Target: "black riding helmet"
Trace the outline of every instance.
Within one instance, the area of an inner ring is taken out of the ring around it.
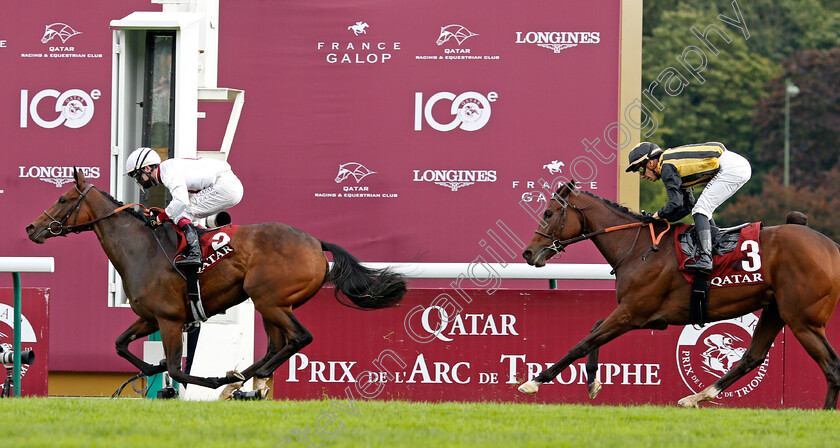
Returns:
[[[642,142],[631,151],[629,155],[629,165],[625,172],[638,171],[648,160],[656,158],[663,152],[659,146],[653,143],[647,142]]]

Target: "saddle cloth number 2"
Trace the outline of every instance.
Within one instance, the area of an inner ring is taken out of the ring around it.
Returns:
[[[215,251],[229,243],[231,239],[225,232],[219,232],[213,236],[211,246],[213,249]]]

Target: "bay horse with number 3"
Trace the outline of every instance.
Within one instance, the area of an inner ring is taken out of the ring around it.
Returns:
[[[690,286],[678,269],[673,230],[667,230],[656,251],[651,250],[655,243],[652,235],[664,233],[665,222],[650,223],[649,218],[590,194],[578,191],[572,181],[559,188],[549,202],[535,235],[522,254],[528,264],[539,267],[569,244],[589,238],[613,268],[616,278],[617,308],[556,363],[519,387],[522,393],[535,394],[541,384],[551,381],[574,361],[588,355],[587,371],[590,397],[594,398],[601,386],[595,379],[598,348],[630,330],[639,329],[664,329],[669,325],[689,325],[689,306]],[[763,228],[760,232],[761,260],[764,271],[764,283],[712,289],[709,294],[707,320],[711,322],[733,318],[761,310],[761,314],[749,346],[738,363],[713,384],[698,393],[683,398],[677,403],[685,407],[697,407],[700,402],[713,400],[724,390],[763,362],[777,334],[786,324],[825,375],[828,388],[823,409],[835,409],[840,391],[840,359],[826,338],[825,327],[840,297],[840,246],[820,233],[802,225],[782,225]],[[642,228],[652,225],[650,235]]]
[[[264,357],[240,373],[230,372],[224,377],[205,378],[189,375],[181,370],[182,348],[182,329],[192,318],[188,300],[186,283],[163,253],[174,255],[176,250],[173,226],[166,225],[150,230],[143,215],[131,209],[114,212],[123,205],[86,181],[81,171],[74,170],[75,184],[25,230],[32,241],[42,244],[47,238],[90,230],[96,234],[105,253],[120,274],[131,308],[139,317],[116,341],[116,352],[148,376],[165,371],[176,381],[214,388],[256,377],[261,385],[284,362],[313,340],[312,334],[295,318],[293,310],[313,297],[325,283],[334,283],[336,297],[342,304],[361,309],[377,309],[396,305],[407,291],[404,277],[388,270],[372,270],[361,265],[356,258],[337,245],[321,241],[293,227],[277,223],[242,225],[230,236],[234,252],[217,264],[212,271],[199,275],[203,304],[207,316],[215,315],[250,298],[261,315],[268,338],[268,350]],[[153,365],[146,363],[128,350],[128,343],[160,330],[167,364]],[[331,270],[325,251],[332,252],[334,264]]]

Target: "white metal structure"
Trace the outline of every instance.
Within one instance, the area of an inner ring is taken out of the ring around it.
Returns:
[[[134,12],[121,19],[111,21],[110,26],[113,31],[111,159],[111,194],[125,203],[137,202],[139,191],[133,180],[122,175],[125,158],[142,143],[143,117],[144,79],[147,33],[166,32],[174,36],[173,68],[176,78],[174,85],[174,137],[171,145],[177,158],[208,157],[224,160],[228,157],[244,102],[244,90],[217,87],[219,27],[219,0],[150,0],[163,6],[161,12],[143,11]],[[249,300],[203,323],[191,373],[200,376],[220,376],[219,368],[246,367],[253,362],[254,307]],[[198,118],[204,118],[204,113],[197,110],[200,101],[219,101],[234,102],[224,137],[218,150],[198,150]],[[109,262],[108,306],[128,306],[119,275]],[[215,399],[219,392],[191,385],[181,396],[186,399]],[[150,347],[148,355],[153,358],[160,356],[159,347]]]
[[[0,272],[35,273],[50,273],[54,272],[55,266],[54,257],[0,257]]]

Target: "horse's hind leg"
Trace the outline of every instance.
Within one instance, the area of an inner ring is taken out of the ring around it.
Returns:
[[[117,354],[127,360],[140,370],[144,375],[149,376],[160,373],[166,370],[166,366],[162,364],[156,365],[152,365],[145,362],[131,352],[128,348],[129,343],[146,336],[158,330],[157,325],[141,318],[136,321],[124,332],[117,338],[115,343]]]
[[[241,372],[245,382],[253,377],[256,371],[275,355],[280,349],[286,345],[286,341],[281,329],[263,317],[263,326],[266,332],[268,343],[266,354],[259,360]],[[262,399],[267,397],[269,389],[267,385],[268,377],[256,377],[254,383],[254,390],[260,391]],[[233,392],[238,388],[231,384],[221,393],[219,400],[231,399]]]
[[[771,304],[763,310],[755,329],[750,344],[739,362],[718,380],[698,393],[685,397],[678,401],[678,404],[684,407],[697,407],[700,402],[714,400],[721,391],[732,385],[736,381],[763,363],[777,335],[786,324],[780,316],[776,304]]]
[[[304,327],[300,323],[295,317],[290,307],[286,308],[273,307],[271,308],[264,308],[259,310],[263,317],[281,329],[287,341],[285,345],[266,362],[253,373],[259,378],[269,378],[275,370],[292,356],[308,344],[312,342],[313,338],[312,334]]]
[[[827,391],[823,409],[836,409],[838,398],[838,392],[840,392],[840,359],[826,338],[824,327],[817,327],[805,324],[799,325],[795,323],[792,325],[789,323],[793,332],[797,339],[802,345],[808,353],[817,363],[823,372],[825,376],[827,384]]]
[[[585,367],[586,367],[587,379],[587,388],[590,399],[595,399],[600,391],[602,386],[601,382],[597,380],[597,376],[599,357],[599,348],[596,348],[589,352],[589,353]],[[595,331],[605,319],[601,319],[595,323],[595,324],[592,328],[590,333]]]

